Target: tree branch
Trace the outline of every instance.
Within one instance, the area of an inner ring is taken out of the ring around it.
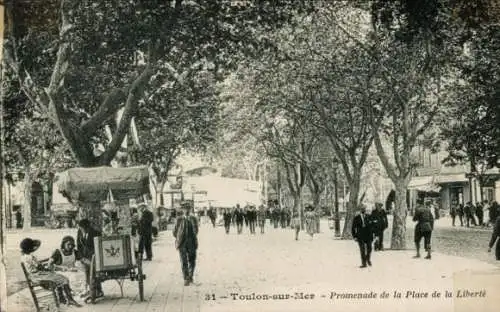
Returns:
[[[109,93],[104,100],[97,111],[86,121],[80,125],[80,132],[90,138],[93,135],[101,125],[114,115],[120,109],[121,105],[126,99],[126,91],[119,88],[116,88]]]
[[[102,165],[108,165],[113,159],[120,147],[129,129],[131,120],[135,113],[139,103],[140,98],[144,92],[145,85],[148,83],[153,73],[151,62],[149,62],[143,71],[132,84],[128,92],[128,96],[122,117],[110,143],[105,152],[98,157],[98,163]]]

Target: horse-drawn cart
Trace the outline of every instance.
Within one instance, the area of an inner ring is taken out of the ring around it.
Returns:
[[[115,209],[108,215],[116,215],[119,220],[119,225],[113,226],[111,231],[102,231],[103,236],[94,238],[94,247],[95,253],[91,260],[90,271],[90,294],[88,301],[95,304],[96,296],[96,284],[109,280],[117,280],[123,297],[123,284],[125,280],[137,281],[140,301],[144,301],[144,280],[146,276],[143,273],[141,257],[136,257],[134,241],[131,236],[131,224],[129,200],[136,202],[145,200],[146,195],[150,195],[149,182],[149,173],[146,167],[115,168],[107,167],[99,167],[97,168],[76,168],[70,169],[58,175],[57,183],[60,191],[73,202],[77,202],[80,207],[84,207],[88,210],[89,204],[92,209]],[[82,213],[78,214],[82,217]]]

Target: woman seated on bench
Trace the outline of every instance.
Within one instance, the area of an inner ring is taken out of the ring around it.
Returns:
[[[61,274],[65,276],[69,279],[71,287],[74,292],[82,294],[85,293],[85,276],[83,267],[78,268],[77,261],[82,259],[80,252],[74,248],[76,247],[75,239],[71,236],[65,236],[62,240],[60,248],[55,250],[49,260],[49,264],[54,265],[55,271],[61,271]]]
[[[21,260],[29,274],[32,281],[40,283],[44,287],[50,288],[50,286],[55,286],[58,294],[60,303],[81,307],[81,305],[75,301],[71,294],[71,290],[69,286],[69,281],[65,276],[53,272],[44,264],[48,259],[40,261],[32,254],[40,247],[41,243],[40,240],[34,240],[30,238],[26,238],[21,241],[20,246],[22,254],[21,256]]]

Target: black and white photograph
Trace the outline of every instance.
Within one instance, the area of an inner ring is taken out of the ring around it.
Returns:
[[[0,312],[123,312],[127,311],[168,312],[395,311],[490,312],[500,307],[500,0],[0,0],[0,182]]]

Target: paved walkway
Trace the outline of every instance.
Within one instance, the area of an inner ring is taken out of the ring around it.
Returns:
[[[333,239],[325,221],[322,228],[324,233],[316,235],[312,240],[301,232],[300,241],[294,241],[292,231],[268,228],[266,234],[249,235],[246,230],[241,236],[233,233],[227,236],[221,226],[215,229],[203,224],[199,234],[200,246],[194,286],[183,287],[178,256],[173,246],[174,239],[170,232],[163,232],[154,245],[154,261],[145,263],[145,302],[139,302],[137,282],[124,281],[124,297],[120,297],[118,285],[113,281],[108,281],[103,284],[106,297],[95,304],[78,308],[62,307],[60,311],[121,311],[215,312],[234,311],[334,311],[421,311],[425,310],[454,311],[466,311],[471,303],[476,311],[498,311],[491,307],[493,301],[498,302],[498,291],[500,287],[500,270],[498,266],[474,260],[434,253],[432,260],[412,259],[414,251],[388,251],[373,253],[373,267],[359,269],[359,256],[357,246],[354,242]],[[9,297],[9,311],[34,311],[28,291],[24,290]],[[456,296],[459,291],[478,292],[475,296],[481,296],[484,289],[485,297],[470,298],[466,301]],[[431,298],[434,291],[441,293],[441,298]],[[453,293],[453,298],[444,298],[446,291]],[[347,298],[360,294],[370,298]],[[389,298],[380,298],[386,294]]]

